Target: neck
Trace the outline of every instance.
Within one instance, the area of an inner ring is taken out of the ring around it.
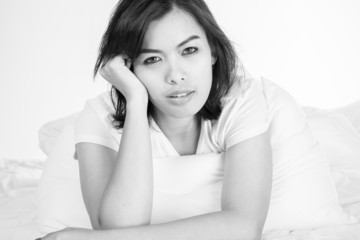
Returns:
[[[171,118],[161,119],[156,121],[163,133],[167,138],[170,142],[179,155],[183,156],[184,155],[194,155],[197,151],[198,143],[200,135],[201,123],[200,118],[195,116],[187,118]]]
[[[157,124],[165,135],[170,138],[175,137],[179,137],[187,135],[190,133],[193,134],[198,132],[200,128],[200,118],[195,115],[190,117],[184,118],[176,118],[172,117],[160,118],[154,118]]]

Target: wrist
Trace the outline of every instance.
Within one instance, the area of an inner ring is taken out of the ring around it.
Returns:
[[[147,112],[148,102],[148,98],[144,96],[136,96],[138,97],[130,98],[126,103],[126,108],[127,112],[132,111],[133,108],[134,110],[134,111],[138,112],[143,110],[143,111]]]

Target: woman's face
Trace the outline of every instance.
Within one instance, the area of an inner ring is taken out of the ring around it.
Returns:
[[[216,60],[212,57],[211,50],[204,31],[192,16],[183,11],[176,9],[159,20],[153,21],[149,26],[145,35],[141,52],[138,58],[134,60],[134,73],[142,82],[148,90],[150,100],[153,104],[155,108],[155,113],[157,117],[189,117],[195,115],[202,107],[208,98],[212,82],[212,66]]]

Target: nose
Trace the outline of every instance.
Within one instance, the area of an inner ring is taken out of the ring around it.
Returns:
[[[166,78],[166,82],[172,85],[178,84],[186,79],[185,71],[183,69],[181,65],[178,61],[169,61],[168,66]]]

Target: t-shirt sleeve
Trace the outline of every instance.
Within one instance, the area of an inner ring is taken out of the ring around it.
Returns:
[[[121,135],[121,131],[113,128],[109,113],[106,109],[99,104],[99,99],[87,101],[83,109],[80,113],[75,123],[75,144],[83,142],[93,143],[101,145],[107,147],[116,151],[118,151]]]
[[[237,91],[231,94],[232,96],[226,100],[221,117],[219,128],[222,129],[220,136],[224,145],[223,148],[225,150],[238,143],[264,133],[268,128],[269,124],[268,119],[268,108],[265,96],[259,83],[254,81],[255,82],[251,82],[249,88],[243,92]]]

